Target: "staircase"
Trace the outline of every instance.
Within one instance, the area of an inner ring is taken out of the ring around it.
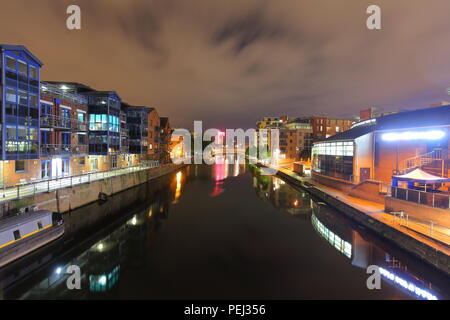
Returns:
[[[441,176],[448,177],[448,171],[450,167],[450,161],[448,158],[448,149],[436,149],[431,152],[403,160],[400,166],[400,173],[405,174],[419,168],[426,172],[437,176]]]

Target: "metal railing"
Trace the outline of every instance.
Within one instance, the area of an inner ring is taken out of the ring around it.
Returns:
[[[450,195],[432,192],[427,192],[419,190],[401,188],[392,186],[391,189],[391,197],[398,199],[416,203],[430,206],[443,209],[450,209]]]
[[[403,160],[401,164],[400,171],[401,173],[405,173],[411,169],[418,168],[425,166],[430,165],[437,161],[443,161],[448,158],[448,149],[435,149],[433,151]]]
[[[389,213],[393,216],[393,223],[419,232],[428,236],[442,240],[447,243],[450,241],[450,236],[446,233],[440,230],[448,230],[448,228],[444,227],[432,220],[428,220],[420,219],[415,217],[411,217],[403,211]]]
[[[88,127],[88,126],[87,122],[83,122],[76,119],[65,118],[63,117],[52,115],[45,115],[40,117],[40,123],[41,127],[61,128],[64,129],[71,129],[79,131],[87,131]]]
[[[29,196],[32,196],[41,193],[51,192],[56,190],[77,185],[105,179],[113,177],[154,168],[160,167],[158,161],[147,161],[138,166],[133,166],[102,171],[95,171],[83,174],[68,176],[69,175],[34,181],[29,183],[15,184],[11,186],[4,185],[2,190],[0,188],[0,203]]]
[[[88,152],[88,145],[81,145],[59,144],[41,144],[41,155],[78,155],[87,154]]]

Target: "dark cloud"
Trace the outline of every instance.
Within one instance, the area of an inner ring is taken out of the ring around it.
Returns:
[[[450,87],[449,59],[450,53],[450,20],[447,16],[450,6],[449,0],[416,0],[376,1],[382,8],[383,31],[370,31],[365,27],[367,6],[374,2],[362,0],[275,0],[226,0],[58,0],[16,1],[3,1],[0,13],[0,40],[5,43],[24,44],[44,62],[41,78],[82,82],[100,90],[117,90],[122,97],[131,104],[156,106],[162,115],[170,116],[173,124],[190,127],[193,120],[204,120],[207,127],[250,127],[260,116],[286,114],[293,116],[314,114],[336,116],[350,116],[369,106],[376,106],[385,110],[420,107],[447,99],[446,87]],[[65,28],[66,9],[69,4],[80,4],[82,11],[82,31],[70,31]]]
[[[284,32],[280,26],[272,24],[265,20],[261,8],[250,13],[237,18],[233,18],[225,23],[224,25],[216,30],[213,36],[213,44],[221,44],[228,41],[232,41],[232,51],[237,54],[257,41],[264,40],[271,40],[269,41],[279,40],[284,37]]]

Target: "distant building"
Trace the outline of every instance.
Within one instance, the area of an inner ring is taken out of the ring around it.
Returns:
[[[325,117],[314,117],[306,116],[294,118],[288,118],[286,115],[281,117],[265,117],[261,120],[257,122],[257,130],[268,129],[268,134],[267,138],[263,136],[261,142],[271,145],[270,138],[271,140],[270,130],[276,129],[280,130],[279,142],[280,146],[280,158],[297,160],[302,159],[310,159],[312,146],[313,142],[324,139],[331,136],[349,129],[353,121],[348,119],[332,119]]]
[[[169,118],[165,117],[160,117],[160,132],[159,134],[160,138],[159,142],[161,147],[161,163],[163,164],[170,163],[170,150],[171,138],[172,130],[169,122]]]
[[[130,153],[140,155],[142,160],[160,161],[161,152],[159,146],[159,139],[160,123],[159,116],[155,108],[140,106],[128,106],[127,116],[128,130],[129,128]]]

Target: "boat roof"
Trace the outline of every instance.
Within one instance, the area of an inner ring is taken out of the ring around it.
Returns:
[[[44,210],[40,210],[40,211],[31,212],[20,214],[16,216],[5,217],[5,218],[0,219],[0,233],[11,228],[20,224],[24,224],[29,222],[36,221],[47,216],[52,215],[51,211]]]

